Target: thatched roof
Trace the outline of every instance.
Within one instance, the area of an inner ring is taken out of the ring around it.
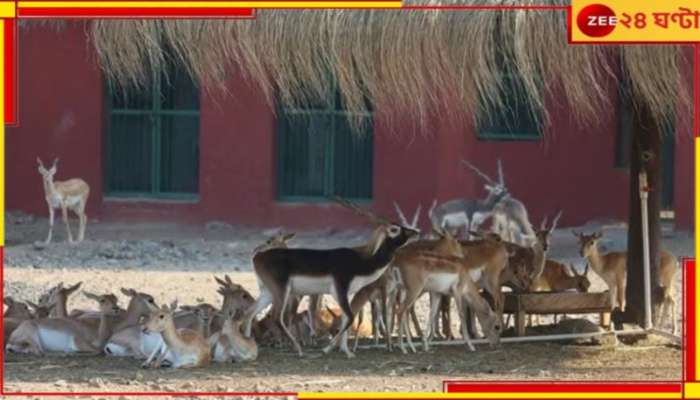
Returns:
[[[566,104],[578,122],[596,121],[598,113],[613,106],[603,83],[610,79],[629,79],[634,104],[647,106],[659,121],[672,116],[679,107],[689,107],[691,82],[684,82],[682,74],[684,59],[679,46],[663,45],[597,46],[568,44],[565,10],[259,10],[254,20],[215,21],[211,20],[139,20],[95,21],[89,27],[103,70],[112,81],[128,87],[143,87],[152,75],[162,70],[166,57],[173,55],[183,63],[195,79],[206,89],[224,88],[235,71],[260,87],[271,101],[278,99],[289,105],[326,99],[335,79],[348,109],[363,112],[369,99],[385,117],[405,119],[407,115],[424,126],[432,115],[443,115],[481,118],[485,109],[503,102],[503,66],[520,74],[534,111],[547,118],[544,102],[548,94],[555,94],[558,102]],[[461,4],[494,4],[486,0],[462,0]],[[548,0],[561,6],[561,0]]]

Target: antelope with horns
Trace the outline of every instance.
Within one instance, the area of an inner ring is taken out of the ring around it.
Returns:
[[[507,189],[503,183],[503,178],[500,159],[498,162],[499,182],[496,182],[487,175],[465,160],[461,161],[484,179],[486,183],[484,187],[488,193],[486,199],[456,199],[437,205],[437,200],[434,201],[428,213],[433,229],[437,231],[443,230],[449,230],[453,235],[457,236],[460,229],[464,230],[465,234],[472,230],[476,230],[493,212],[495,206],[508,195]]]
[[[573,234],[578,238],[581,256],[587,259],[590,266],[605,282],[609,289],[611,303],[613,310],[617,305],[623,313],[626,307],[627,261],[627,252],[610,252],[602,255],[598,248],[598,242],[603,236],[603,232],[598,232],[588,235],[574,231]],[[679,262],[673,254],[665,250],[660,250],[660,263],[658,267],[659,291],[653,291],[652,296],[659,296],[661,301],[654,301],[655,306],[654,315],[654,326],[659,327],[663,320],[670,317],[672,324],[672,333],[677,334],[676,307],[674,296],[674,279],[679,270]],[[652,281],[652,291],[655,285]]]
[[[228,311],[226,314],[221,316],[224,321],[222,329],[210,337],[208,341],[211,349],[212,348],[212,359],[217,362],[239,362],[252,361],[258,358],[258,349],[257,344],[254,338],[245,337],[242,332],[242,327],[241,312]]]
[[[142,330],[144,334],[158,333],[162,338],[160,346],[153,350],[147,359],[142,365],[143,368],[160,368],[166,361],[173,368],[190,368],[207,366],[210,362],[211,357],[209,343],[199,332],[185,328],[177,329],[174,320],[174,313],[177,308],[177,301],[173,301],[170,306],[164,305],[159,309],[154,311],[144,319]]]
[[[8,340],[6,350],[11,352],[41,355],[48,352],[101,354],[104,345],[112,333],[111,321],[109,317],[117,315],[119,309],[116,305],[116,297],[111,294],[99,296],[87,293],[87,297],[98,301],[101,315],[99,330],[95,333],[77,321],[67,318],[51,318],[26,320],[15,329]]]
[[[89,185],[84,180],[77,178],[70,179],[65,181],[54,181],[54,176],[57,170],[58,158],[55,159],[51,167],[47,170],[44,166],[40,158],[37,157],[38,171],[42,177],[45,196],[49,211],[49,233],[43,245],[48,245],[51,241],[54,222],[54,209],[61,209],[64,223],[66,227],[69,243],[73,243],[73,239],[68,218],[68,210],[73,211],[79,218],[79,228],[77,240],[79,242],[84,240],[87,218],[85,211],[86,205],[90,191]]]
[[[283,329],[292,342],[297,352],[302,355],[301,348],[285,324],[284,311],[291,296],[332,294],[343,312],[344,324],[341,330],[323,350],[328,353],[351,325],[354,317],[348,296],[378,279],[387,268],[396,250],[418,234],[416,230],[393,223],[338,197],[337,200],[340,204],[368,218],[378,224],[370,241],[364,246],[353,248],[342,248],[318,250],[314,249],[273,249],[258,253],[253,258],[254,268],[259,284],[261,294],[247,316],[246,336],[250,336],[252,321],[256,314],[272,303]],[[349,357],[354,357],[353,353],[346,349],[345,353]]]
[[[534,230],[536,241],[532,247],[525,247],[506,242],[506,244],[511,254],[509,258],[508,265],[501,275],[500,279],[501,285],[509,286],[513,290],[519,292],[527,291],[532,285],[543,273],[550,245],[551,234],[556,228],[558,221],[562,214],[561,210],[555,217],[550,227],[546,228],[547,222],[546,216],[542,221],[539,229]]]

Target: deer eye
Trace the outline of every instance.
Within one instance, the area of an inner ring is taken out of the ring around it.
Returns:
[[[159,319],[164,319],[164,315],[160,314],[162,315],[159,315]]]

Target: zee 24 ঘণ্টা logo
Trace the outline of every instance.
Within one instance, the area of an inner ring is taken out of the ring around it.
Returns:
[[[700,11],[687,7],[679,6],[672,10],[666,10],[655,5],[645,4],[643,8],[635,11],[629,10],[629,5],[616,13],[611,7],[603,4],[591,4],[582,8],[576,16],[576,26],[579,31],[590,38],[602,38],[611,34],[616,28],[628,32],[636,32],[645,36],[631,36],[627,35],[622,40],[648,40],[650,34],[670,35],[672,38],[660,38],[660,40],[680,40],[678,34],[696,36],[690,31],[700,29]]]

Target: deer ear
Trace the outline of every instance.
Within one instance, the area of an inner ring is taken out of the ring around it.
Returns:
[[[130,289],[122,288],[120,290],[122,294],[127,295],[125,296],[131,297],[136,296],[136,292],[134,289]]]
[[[597,232],[592,236],[596,239],[599,239],[603,237],[603,233],[601,232]]]
[[[173,312],[177,309],[178,305],[178,301],[177,299],[172,302],[171,301],[170,307],[170,311]]]
[[[290,240],[296,236],[296,233],[294,232],[292,233],[290,233],[283,236],[283,241],[285,241],[285,242]]]
[[[66,290],[66,294],[70,294],[77,290],[81,286],[83,282],[81,281],[72,286],[65,289]]]
[[[8,297],[4,297],[3,302],[6,305],[10,306],[15,303],[14,299],[10,296],[6,296]]]
[[[85,291],[82,292],[86,298],[98,301],[99,300],[98,296],[92,293]]]

